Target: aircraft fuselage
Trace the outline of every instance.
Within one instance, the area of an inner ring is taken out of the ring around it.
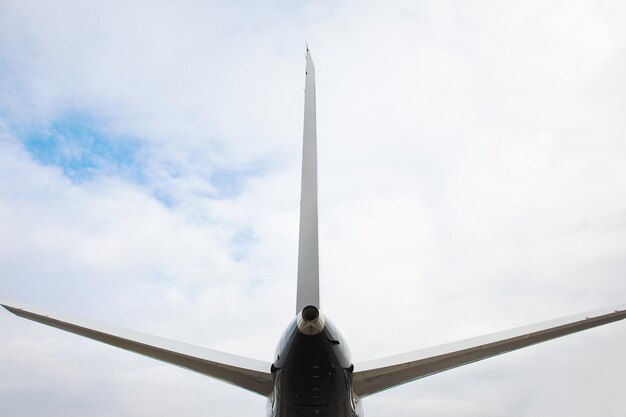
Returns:
[[[325,416],[342,417],[356,417],[361,415],[359,398],[352,391],[352,375],[353,367],[349,350],[337,328],[313,306],[308,306],[288,325],[277,347],[275,361],[272,367],[274,378],[274,390],[268,400],[268,416],[275,417]]]

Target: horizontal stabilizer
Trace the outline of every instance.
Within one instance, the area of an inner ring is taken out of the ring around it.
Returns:
[[[273,388],[273,377],[270,372],[271,364],[192,345],[108,325],[79,319],[74,319],[42,311],[33,307],[19,306],[13,303],[0,303],[3,307],[18,316],[95,340],[203,374],[207,375],[265,396],[269,395]]]
[[[626,318],[626,305],[579,314],[484,336],[371,361],[355,365],[353,377],[354,391],[360,396],[366,396],[408,382],[457,367],[542,342]]]

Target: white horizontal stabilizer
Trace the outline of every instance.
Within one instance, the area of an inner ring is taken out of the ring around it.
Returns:
[[[408,382],[440,372],[535,344],[626,318],[626,305],[588,312],[492,334],[385,358],[366,362],[355,365],[353,377],[354,391],[360,396],[365,396]]]
[[[4,302],[0,304],[15,315],[111,345],[216,378],[265,396],[269,395],[273,388],[273,377],[270,371],[271,364],[261,361],[242,357],[146,334],[95,322],[71,318],[29,307]]]

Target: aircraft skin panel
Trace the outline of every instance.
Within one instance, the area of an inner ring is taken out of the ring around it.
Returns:
[[[323,416],[342,417],[357,417],[361,415],[358,399],[354,397],[350,383],[352,376],[352,363],[349,350],[341,335],[332,322],[314,307],[307,307],[309,312],[314,311],[313,317],[308,314],[299,314],[287,327],[279,343],[273,368],[275,375],[275,391],[269,400],[268,408],[271,416],[319,417]]]
[[[33,307],[19,306],[14,303],[2,302],[2,306],[15,315],[111,345],[216,378],[259,394],[266,396],[270,394],[273,388],[273,377],[271,373],[271,364],[264,362],[175,341],[130,330],[95,322],[71,318],[40,310]]]
[[[309,305],[319,308],[319,260],[318,237],[317,155],[316,134],[316,108],[315,85],[315,68],[310,54],[307,47],[306,57],[305,94],[302,163],[299,240],[296,309],[296,314]]]
[[[624,319],[626,315],[626,305],[579,314],[483,336],[362,363],[356,364],[353,376],[353,387],[358,396],[367,396],[380,391],[443,371],[563,336]]]

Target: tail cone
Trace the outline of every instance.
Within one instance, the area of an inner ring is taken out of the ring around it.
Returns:
[[[302,310],[298,315],[297,322],[297,326],[300,332],[307,335],[315,335],[319,333],[324,329],[325,323],[325,319],[323,315],[316,306],[309,305]]]

